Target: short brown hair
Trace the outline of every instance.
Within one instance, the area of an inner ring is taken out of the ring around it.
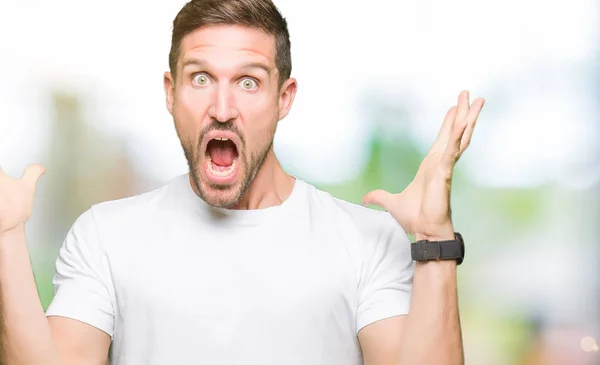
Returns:
[[[275,37],[276,45],[275,63],[280,75],[279,82],[279,87],[291,76],[291,45],[286,21],[271,0],[191,0],[183,7],[174,19],[170,53],[169,54],[169,65],[171,73],[176,77],[177,64],[182,39],[188,34],[203,26],[212,25],[239,25],[261,30]]]

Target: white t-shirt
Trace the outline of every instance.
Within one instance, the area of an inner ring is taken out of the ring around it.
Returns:
[[[356,333],[363,327],[377,320],[408,313],[414,266],[410,256],[410,244],[404,231],[389,213],[370,209],[337,199],[300,179],[296,179],[292,193],[281,205],[259,210],[229,210],[210,207],[193,192],[186,174],[149,193],[96,205],[81,215],[70,230],[59,253],[54,280],[55,296],[46,314],[73,318],[101,329],[112,337],[110,356],[111,365],[296,365],[360,365],[363,361]]]

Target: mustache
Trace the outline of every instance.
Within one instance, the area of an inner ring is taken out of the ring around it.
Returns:
[[[200,142],[204,140],[206,134],[212,131],[225,131],[235,133],[239,138],[242,145],[241,147],[245,145],[245,140],[244,136],[233,122],[227,122],[223,123],[216,120],[212,120],[211,122],[202,129],[199,140]]]

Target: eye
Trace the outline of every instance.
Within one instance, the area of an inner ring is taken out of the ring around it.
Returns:
[[[257,81],[251,78],[246,78],[242,80],[239,85],[243,88],[247,90],[251,90],[255,89],[258,85]]]
[[[209,79],[205,74],[201,73],[193,75],[193,79],[194,83],[198,85],[203,86],[208,84],[210,80]]]

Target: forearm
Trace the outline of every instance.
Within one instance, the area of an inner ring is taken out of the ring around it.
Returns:
[[[58,352],[53,342],[49,325],[39,299],[28,252],[25,237],[24,229],[22,226],[0,236],[0,297],[1,333],[0,337],[4,359],[0,359],[0,363],[9,365],[16,364],[59,364]]]
[[[406,320],[401,346],[399,365],[459,365],[464,363],[463,349],[458,308],[456,270],[456,261],[434,261],[416,264],[411,302],[411,308]]]

